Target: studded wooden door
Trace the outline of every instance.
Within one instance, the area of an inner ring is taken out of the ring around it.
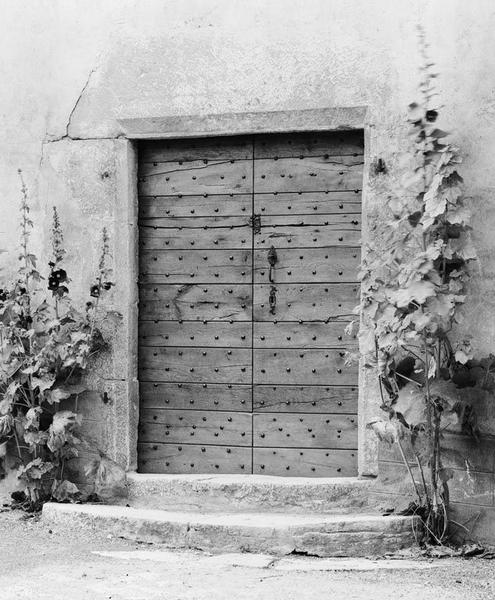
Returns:
[[[140,312],[139,339],[140,415],[138,454],[140,472],[187,473],[254,473],[299,476],[345,476],[357,474],[357,369],[344,366],[343,355],[349,341],[342,332],[357,302],[363,149],[361,133],[253,136],[238,138],[146,142],[141,146],[139,175],[140,243]]]

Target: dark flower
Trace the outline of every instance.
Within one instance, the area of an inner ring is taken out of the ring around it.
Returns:
[[[93,297],[98,298],[100,295],[100,287],[96,284],[90,287],[90,295]]]
[[[436,110],[432,109],[426,111],[426,120],[431,123],[435,122],[438,116],[438,112]]]
[[[67,279],[67,274],[65,270],[61,269],[57,270],[52,272],[52,276],[56,278],[59,282],[66,281]]]
[[[6,290],[2,289],[0,289],[0,302],[4,302],[7,300],[8,296],[8,294]]]
[[[105,290],[109,290],[114,285],[113,282],[104,282],[103,285],[103,287]]]
[[[52,291],[56,291],[58,289],[59,285],[59,280],[53,275],[51,275],[48,279],[48,289]]]

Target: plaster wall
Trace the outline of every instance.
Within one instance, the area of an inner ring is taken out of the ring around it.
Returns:
[[[128,308],[136,303],[135,291],[127,277],[134,260],[131,241],[136,222],[132,196],[134,149],[119,126],[119,119],[160,116],[358,106],[368,106],[367,165],[378,156],[386,162],[388,174],[376,176],[366,169],[365,231],[372,231],[373,222],[380,218],[383,202],[400,180],[399,153],[407,148],[405,121],[408,103],[417,97],[419,57],[416,24],[423,24],[430,47],[430,56],[437,68],[441,127],[450,130],[464,157],[463,174],[473,208],[473,236],[479,255],[461,329],[469,334],[481,354],[495,349],[495,243],[494,158],[495,144],[495,8],[490,0],[320,0],[87,0],[83,3],[73,0],[2,0],[0,47],[2,91],[0,97],[0,242],[0,277],[9,276],[15,267],[19,189],[17,169],[22,168],[30,190],[34,220],[39,224],[32,242],[41,257],[41,267],[47,270],[50,206],[57,204],[65,229],[72,289],[84,301],[96,266],[101,226],[109,227],[117,285],[109,301],[116,314],[113,322],[106,324],[118,350],[95,370],[96,396],[88,402],[88,422],[108,453],[131,469],[133,441],[124,425],[135,412],[127,399],[135,397],[136,375],[130,361],[120,361],[135,352]],[[369,420],[376,409],[376,392],[372,379],[363,374],[362,389],[368,400],[361,422]],[[495,521],[492,466],[487,478],[490,491],[482,509]],[[489,438],[495,431],[495,412],[490,405],[483,407]],[[376,462],[364,460],[363,474],[376,473]]]

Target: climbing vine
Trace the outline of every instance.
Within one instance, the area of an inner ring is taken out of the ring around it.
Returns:
[[[453,330],[460,318],[460,309],[465,301],[469,263],[477,258],[470,238],[469,211],[466,206],[459,169],[462,163],[457,150],[448,140],[448,134],[437,127],[439,112],[434,104],[436,76],[425,57],[425,46],[422,42],[424,64],[420,88],[420,101],[409,105],[410,151],[405,158],[405,177],[399,192],[387,198],[384,214],[388,216],[376,226],[372,236],[377,242],[366,249],[361,275],[362,285],[361,313],[363,334],[372,332],[371,350],[364,358],[365,366],[377,369],[383,410],[388,417],[369,424],[381,440],[397,444],[412,479],[417,497],[414,510],[424,518],[428,542],[442,543],[446,538],[448,522],[449,482],[454,473],[442,463],[441,438],[444,429],[460,422],[463,429],[475,433],[476,427],[471,403],[464,399],[460,389],[466,385],[484,387],[493,385],[493,358],[475,362],[469,340],[452,341]],[[404,451],[405,439],[411,443],[418,477],[414,476]]]
[[[76,309],[70,297],[70,280],[63,265],[66,252],[63,243],[63,233],[57,211],[54,207],[51,238],[53,250],[46,281],[38,269],[36,256],[30,252],[30,236],[33,229],[27,191],[20,171],[22,198],[20,210],[21,239],[17,277],[13,283],[0,289],[0,456],[11,456],[9,463],[17,472],[21,487],[16,496],[18,503],[29,510],[37,510],[48,498],[65,501],[79,498],[79,489],[67,476],[66,462],[77,455],[81,440],[78,431],[80,417],[75,411],[62,409],[63,401],[77,397],[86,390],[84,378],[90,358],[103,350],[102,336],[96,327],[100,296],[114,284],[110,281],[111,273],[107,265],[109,254],[108,235],[103,228],[101,255],[96,279],[90,288],[90,299],[82,311]]]

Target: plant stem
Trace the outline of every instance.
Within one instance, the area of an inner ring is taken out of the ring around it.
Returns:
[[[403,461],[406,467],[414,487],[419,500],[420,505],[422,506],[423,500],[411,469],[406,457],[401,443],[399,437],[397,437],[397,442],[401,455]]]

